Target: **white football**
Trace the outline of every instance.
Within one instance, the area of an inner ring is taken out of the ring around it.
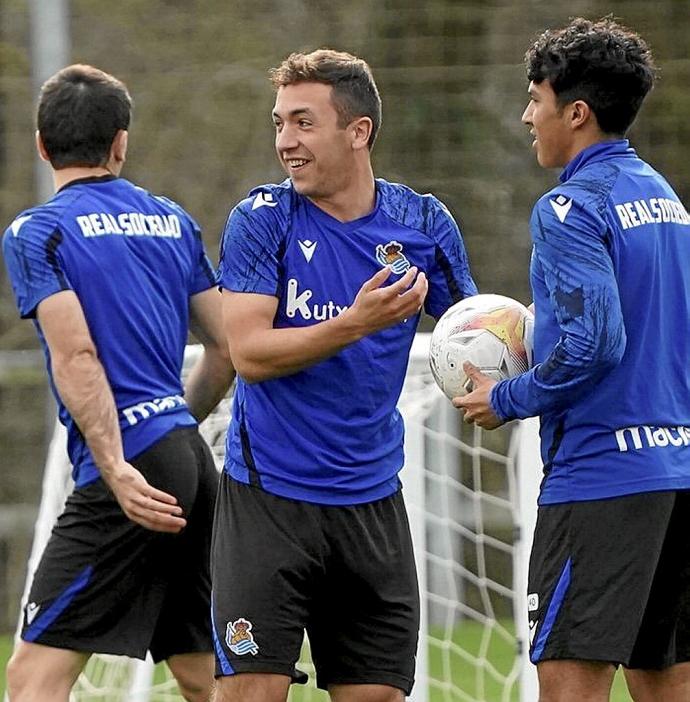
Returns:
[[[465,299],[450,307],[438,321],[432,335],[430,347],[430,366],[434,379],[443,392],[450,398],[466,395],[471,389],[471,383],[463,369],[464,362],[469,361],[487,375],[498,381],[526,372],[532,365],[534,316],[525,306],[509,297],[493,294],[480,294]]]

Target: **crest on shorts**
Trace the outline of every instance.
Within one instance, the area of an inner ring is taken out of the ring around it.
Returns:
[[[410,267],[410,263],[402,252],[403,245],[396,241],[391,241],[384,245],[380,244],[376,246],[376,260],[384,266],[389,266],[395,274],[401,274],[407,271]]]
[[[231,652],[237,655],[246,655],[248,652],[255,656],[259,649],[251,632],[252,626],[251,622],[243,618],[239,618],[234,622],[228,622],[226,632],[226,642]]]

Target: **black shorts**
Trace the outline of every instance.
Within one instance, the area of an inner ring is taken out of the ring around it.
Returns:
[[[415,564],[407,517],[401,493],[370,503],[351,506],[325,506],[281,498],[236,481],[223,473],[217,500],[212,552],[213,618],[217,677],[243,672],[284,674],[296,681],[295,670],[306,628],[319,687],[325,689],[332,684],[381,684],[399,688],[409,694],[413,684],[419,621],[419,603]]]
[[[690,491],[641,493],[612,499],[543,506],[539,509],[530,564],[528,604],[531,643],[530,656],[533,663],[555,659],[604,661],[641,669],[661,669],[690,658]]]
[[[209,450],[195,426],[172,430],[146,451],[130,461],[152,485],[176,496],[187,520],[187,527],[178,535],[159,533],[145,529],[127,518],[102,480],[75,490],[70,496],[47,545],[34,577],[24,616],[22,639],[49,646],[85,652],[126,655],[144,659],[148,649],[156,662],[177,654],[213,650],[210,622],[210,548],[213,508],[219,477]]]

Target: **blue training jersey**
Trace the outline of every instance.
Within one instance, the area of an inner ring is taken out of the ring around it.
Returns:
[[[430,280],[425,310],[437,318],[453,303],[476,292],[459,229],[445,206],[431,195],[420,195],[404,186],[376,180],[376,206],[369,215],[343,224],[294,190],[289,180],[281,184],[258,187],[231,212],[222,239],[218,284],[229,291],[275,296],[279,300],[274,327],[304,327],[334,317],[351,305],[362,284],[387,264],[393,269],[388,283],[398,279],[411,266],[417,266]],[[239,481],[257,485],[276,495],[322,504],[357,504],[386,497],[399,489],[398,473],[403,463],[403,423],[396,406],[405,376],[409,352],[420,315],[353,343],[332,357],[291,375],[249,385],[238,377],[226,450],[225,471]]]
[[[21,317],[33,318],[45,353],[52,387],[58,402],[59,416],[68,432],[68,450],[76,486],[84,486],[100,477],[81,432],[62,403],[52,381],[49,352],[36,317],[36,308],[43,299],[64,290],[73,290],[81,303],[90,332],[114,395],[120,421],[125,459],[133,458],[175,427],[195,424],[183,398],[181,370],[188,329],[189,297],[215,285],[215,274],[204,250],[199,227],[181,207],[166,198],[154,196],[124,179],[108,176],[101,178],[86,178],[71,182],[46,203],[21,213],[4,233],[3,246],[5,259]]]
[[[664,178],[636,155],[625,139],[591,145],[568,164],[561,176],[561,184],[541,198],[533,210],[531,225],[533,244],[531,279],[535,305],[535,367],[526,374],[495,385],[490,398],[495,412],[503,419],[541,415],[541,442],[545,476],[541,488],[540,504],[596,499],[650,491],[690,488],[690,220],[684,206]]]

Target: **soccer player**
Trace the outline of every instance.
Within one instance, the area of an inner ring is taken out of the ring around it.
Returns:
[[[33,319],[47,358],[49,376],[67,432],[75,485],[36,571],[26,607],[21,638],[8,666],[8,686],[11,702],[64,701],[91,653],[123,654],[143,659],[149,650],[155,661],[166,660],[187,701],[207,701],[214,678],[210,619],[210,533],[218,476],[210,452],[196,427],[225,394],[234,375],[221,323],[220,298],[197,224],[182,208],[119,177],[126,155],[132,101],[124,84],[92,66],[74,65],[61,70],[44,84],[39,99],[37,142],[39,153],[52,167],[57,194],[46,203],[23,212],[6,230],[3,241],[4,254],[21,317]],[[180,374],[189,325],[205,349],[183,390]]]
[[[593,22],[578,18],[562,29],[544,32],[526,54],[529,102],[521,120],[530,128],[540,166],[563,168],[559,184],[536,202],[530,225],[534,247],[530,274],[535,304],[535,365],[528,373],[497,384],[470,367],[475,391],[454,401],[468,420],[488,429],[511,419],[540,415],[544,474],[530,566],[528,607],[532,639],[531,658],[537,665],[542,701],[608,701],[615,665],[625,665],[628,686],[636,702],[690,700],[690,635],[685,607],[690,591],[690,217],[669,183],[632,150],[625,136],[653,82],[655,70],[649,48],[637,34],[609,19]]]
[[[412,688],[418,632],[418,592],[411,540],[398,475],[403,463],[403,423],[396,408],[422,304],[436,318],[462,297],[476,293],[460,233],[449,211],[432,195],[420,195],[406,187],[373,177],[370,155],[381,120],[381,99],[367,63],[347,53],[323,50],[291,55],[271,73],[276,95],[273,117],[277,157],[290,178],[280,184],[259,186],[232,210],[224,232],[219,271],[225,325],[238,381],[215,520],[212,565],[214,630],[216,639],[216,702],[284,702],[307,629],[319,685],[340,702],[391,702],[401,700]]]

